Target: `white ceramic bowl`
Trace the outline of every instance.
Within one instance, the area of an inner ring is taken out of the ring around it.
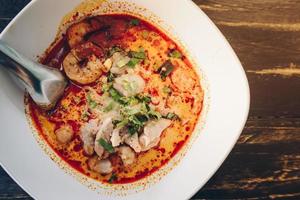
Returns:
[[[167,29],[171,36],[179,39],[187,50],[201,72],[203,83],[206,89],[205,98],[205,113],[202,117],[201,131],[194,132],[197,136],[186,154],[176,167],[159,181],[145,189],[136,193],[131,193],[125,196],[116,196],[111,188],[110,194],[100,193],[96,190],[92,190],[82,184],[59,168],[44,152],[37,143],[25,117],[23,100],[24,92],[16,86],[6,72],[0,70],[0,128],[1,132],[0,149],[0,157],[1,165],[18,184],[27,192],[36,199],[119,199],[129,198],[134,199],[188,199],[202,187],[220,166],[233,147],[242,130],[248,115],[250,97],[248,83],[242,67],[234,52],[220,32],[204,13],[194,4],[189,0],[174,1],[170,0],[123,0],[147,9],[163,21],[162,28]],[[59,23],[64,15],[74,8],[81,0],[33,0],[18,15],[1,34],[0,38],[30,58],[34,59],[44,51],[54,39]],[[147,18],[147,12],[141,12],[140,14]],[[109,0],[114,3],[117,0]]]

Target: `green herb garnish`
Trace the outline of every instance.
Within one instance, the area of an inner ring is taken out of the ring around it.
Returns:
[[[123,49],[117,46],[113,46],[109,51],[108,50],[107,57],[111,57],[114,53],[118,52],[122,52],[123,50]]]
[[[160,113],[152,109],[148,112],[148,113],[150,117],[156,119],[160,119],[162,116]]]
[[[126,57],[123,58],[116,63],[116,65],[120,68],[124,67],[126,64],[127,66],[127,64],[131,59],[130,58],[126,56]]]
[[[129,120],[128,119],[124,119],[121,121],[119,121],[116,125],[117,128],[122,128],[126,126],[129,122]]]
[[[102,91],[104,92],[108,92],[112,86],[112,83],[105,83],[103,84],[102,85]]]
[[[91,113],[89,113],[86,111],[84,111],[81,116],[81,119],[85,121],[87,121],[90,114]]]
[[[151,97],[148,96],[138,95],[135,97],[141,102],[150,103],[151,101]]]
[[[136,51],[131,51],[129,52],[129,56],[132,58],[142,59],[142,60],[146,58],[146,55],[144,51],[142,50],[138,52]]]
[[[121,98],[123,97],[117,90],[112,87],[111,87],[108,92],[109,92],[109,93],[113,100],[121,104],[125,104],[127,102],[123,102],[125,101]]]
[[[176,58],[182,59],[180,58],[182,58],[182,54],[177,50],[174,50],[169,53],[169,57]]]
[[[114,153],[114,149],[112,145],[102,138],[101,137],[98,141],[98,142],[104,149],[110,153]]]
[[[128,67],[133,68],[139,63],[141,62],[141,59],[135,58],[131,58],[129,62],[127,64]]]
[[[104,109],[104,110],[102,111],[107,112],[111,111],[114,107],[114,102],[110,102]]]
[[[107,76],[108,83],[109,82],[113,82],[114,78],[115,80],[115,75],[113,73],[109,72]]]
[[[167,60],[167,61],[163,63],[161,67],[158,69],[158,73],[159,73],[163,81],[164,80],[165,80],[168,75],[174,70],[174,67],[170,60]]]
[[[97,107],[98,106],[97,102],[92,99],[91,96],[90,91],[87,95],[87,100],[89,107],[93,109]]]
[[[173,113],[169,113],[165,116],[164,117],[164,118],[172,120],[181,120],[179,116],[177,114]]]
[[[138,26],[140,24],[140,20],[138,19],[131,19],[129,23],[131,26]]]
[[[146,39],[149,37],[149,32],[145,30],[142,32],[142,36],[145,40]]]
[[[114,172],[109,179],[108,182],[111,183],[112,183],[117,180],[118,177],[117,176]]]

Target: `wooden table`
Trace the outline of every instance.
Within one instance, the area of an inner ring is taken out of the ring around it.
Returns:
[[[242,135],[231,153],[222,166],[209,182],[196,194],[193,198],[217,199],[226,198],[243,199],[247,198],[252,199],[286,199],[291,198],[300,200],[300,0],[193,0],[197,5],[213,20],[231,44],[241,61],[247,74],[251,91],[251,106],[249,118]],[[2,170],[0,170],[0,199],[31,199],[28,195]],[[2,30],[6,25],[30,0],[0,0],[0,30]]]

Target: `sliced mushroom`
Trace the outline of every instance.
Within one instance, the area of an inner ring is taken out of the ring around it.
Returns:
[[[131,59],[128,59],[128,58],[125,54],[120,52],[116,52],[116,54],[115,52],[111,58],[110,57],[111,63],[111,70],[110,70],[112,73],[120,75],[125,73],[126,71],[126,63],[127,65],[126,60],[127,62]]]
[[[122,146],[118,148],[118,151],[119,155],[121,158],[124,165],[127,166],[135,162],[136,158],[135,152],[129,147],[127,146]]]
[[[59,143],[63,144],[67,144],[68,143],[72,140],[74,133],[73,129],[70,125],[66,124],[65,124],[55,131],[56,136]]]
[[[159,141],[161,135],[164,130],[171,124],[171,120],[165,119],[164,118],[157,120],[148,122],[144,128],[144,131],[139,138],[139,142],[142,148],[142,151],[145,151],[157,145]]]
[[[140,76],[135,74],[125,74],[115,79],[113,86],[114,88],[124,96],[129,97],[129,96],[133,96],[143,91],[145,87],[145,83],[144,79]]]
[[[91,170],[98,173],[103,174],[107,174],[111,173],[113,169],[112,166],[111,162],[107,159],[101,160],[96,156],[91,158],[88,161],[88,165]]]

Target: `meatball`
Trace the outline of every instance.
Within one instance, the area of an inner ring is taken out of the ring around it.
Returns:
[[[70,125],[66,124],[64,125],[63,125],[55,131],[56,137],[59,143],[63,144],[67,144],[68,143],[72,140],[74,133],[73,129]]]
[[[91,158],[88,161],[88,165],[91,170],[98,173],[103,174],[107,174],[111,173],[113,169],[112,166],[111,162],[107,159],[101,160],[98,159],[100,158],[96,156]]]
[[[134,151],[129,147],[127,146],[121,146],[119,149],[118,147],[118,151],[124,165],[127,166],[133,163],[134,163],[134,162],[136,158]]]

